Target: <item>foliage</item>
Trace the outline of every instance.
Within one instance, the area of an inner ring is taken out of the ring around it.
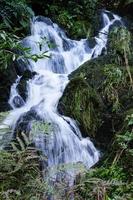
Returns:
[[[115,111],[119,111],[119,110],[121,107],[119,100],[119,90],[123,87],[125,87],[126,83],[126,75],[124,70],[119,68],[120,67],[116,67],[116,65],[114,65],[108,64],[110,65],[105,65],[104,70],[104,74],[106,78],[105,79],[103,83],[103,95],[105,95],[108,101],[108,102],[112,103],[112,109],[113,113]]]
[[[80,127],[84,127],[84,134],[88,132],[92,135],[94,136],[97,129],[97,128],[101,122],[99,118],[99,110],[101,109],[100,106],[100,99],[93,88],[89,86],[84,77],[79,77],[72,79],[71,82],[70,82],[64,92],[64,97],[60,100],[61,104],[59,104],[59,108],[60,110],[60,105],[63,112],[64,114],[73,118],[78,122]],[[69,95],[71,95],[71,99],[70,97]]]
[[[133,187],[133,183],[131,182],[127,182],[126,178],[126,174],[124,173],[122,168],[117,165],[113,165],[111,166],[105,166],[88,171],[86,175],[81,179],[79,185],[74,188],[76,197],[77,200],[80,199],[89,200],[87,199],[94,200],[98,199],[103,200],[119,200],[117,199],[126,200],[131,200],[132,196]]]
[[[128,114],[124,121],[122,129],[115,133],[115,137],[109,152],[107,152],[108,159],[104,160],[101,165],[92,170],[88,171],[85,176],[81,179],[79,184],[74,187],[73,190],[77,199],[84,199],[113,200],[132,200],[133,185],[132,181],[133,157],[133,131],[132,127],[133,123],[133,114]],[[39,155],[36,149],[30,146],[31,142],[27,136],[21,132],[20,137],[16,136],[16,141],[12,143],[12,151],[0,151],[0,200],[32,200],[34,199],[39,200],[47,198],[47,195],[53,190],[48,185],[47,181],[43,180],[40,168],[40,161],[47,159]],[[29,18],[33,16],[33,12],[27,4],[25,0],[2,0],[0,3],[0,19],[4,22],[1,23],[0,42],[0,58],[1,70],[6,69],[11,62],[21,58],[31,59],[36,61],[45,57],[47,52],[44,52],[39,55],[32,55],[29,48],[24,48],[19,44],[20,37],[15,35],[21,35],[22,30],[27,30],[29,22]],[[127,60],[131,53],[131,34],[123,27],[116,28],[111,32],[109,40],[109,47],[112,55],[116,57],[118,65],[112,64],[105,64],[102,76],[102,95],[107,97],[108,101],[112,104],[112,111],[119,111],[122,106],[119,97],[119,92],[123,88],[127,87],[127,74],[121,66],[126,65],[128,74],[130,78],[131,72],[128,66]],[[86,36],[87,30],[92,28],[92,25],[95,19],[98,6],[104,1],[93,0],[73,1],[63,1],[52,1],[43,12],[50,16],[63,26],[73,37],[78,38],[82,36]],[[94,88],[94,77],[96,77],[94,73],[90,75],[92,78],[91,86],[86,82],[86,77],[80,77],[74,80],[71,86],[71,100],[69,103],[69,109],[74,113],[72,117],[78,120],[81,126],[85,126],[86,132],[91,131],[92,133],[96,131],[97,127],[101,121],[99,120],[100,98],[97,94]],[[33,135],[40,133],[49,133],[48,128],[43,122],[39,122],[33,124],[32,129]],[[111,0],[108,6],[118,9],[122,1]],[[127,0],[122,4],[125,6],[133,3],[131,0]],[[41,40],[38,44],[41,51],[44,40]],[[60,170],[62,171],[72,166],[61,166]],[[99,92],[100,90],[101,83],[97,82]],[[32,6],[32,1],[28,1]],[[18,53],[23,51],[23,55]],[[65,102],[69,101],[66,97]],[[3,132],[0,133],[3,137]],[[90,79],[88,74],[88,79]]]
[[[0,34],[0,65],[1,65],[0,69],[6,69],[12,62],[21,58],[22,59],[31,59],[36,62],[39,60],[37,59],[47,58],[45,57],[49,58],[49,56],[47,54],[48,51],[43,52],[41,51],[40,50],[40,54],[32,54],[30,48],[23,47],[20,42],[20,38],[14,34],[6,32],[7,31],[2,30]],[[39,44],[38,44],[41,49],[40,45],[41,46],[44,45],[44,40],[46,43],[45,37],[43,40],[42,38]],[[51,47],[49,43],[48,45],[50,47]]]
[[[118,55],[122,55],[124,54],[124,50],[128,55],[131,53],[130,44],[131,46],[131,35],[129,31],[128,31],[126,27],[116,27],[110,32],[109,39],[109,51],[111,51],[111,53],[115,54],[117,53]]]
[[[30,7],[27,5],[25,0],[1,0],[0,3],[0,66],[1,64],[0,69],[2,70],[7,68],[12,62],[13,61],[17,60],[18,57],[20,57],[19,51],[27,52],[28,53],[28,50],[28,49],[23,48],[20,44],[20,37],[16,35],[21,35],[23,29],[23,33],[28,28],[30,19],[34,14]],[[35,56],[32,55],[32,58],[36,60]],[[30,55],[29,54],[26,56],[28,57]]]
[[[2,69],[6,68],[4,69],[6,69],[9,64],[16,59],[16,53],[12,51],[14,50],[12,49],[17,49],[18,47],[18,42],[19,38],[15,35],[12,35],[4,31],[1,31],[0,36],[0,64]]]
[[[125,118],[124,124],[121,130],[116,134],[114,146],[118,149],[117,152],[116,156],[114,160],[115,163],[121,161],[121,164],[125,170],[128,170],[128,173],[132,173],[127,176],[132,180],[133,180],[132,171],[133,173],[133,114],[131,110],[131,114],[127,114]]]
[[[47,181],[43,180],[43,178],[41,170],[41,162],[43,162],[47,159],[45,156],[39,155],[39,152],[33,147],[32,146],[32,142],[33,142],[26,134],[22,132],[16,136],[16,140],[11,142],[12,148],[10,147],[10,143],[8,143],[8,151],[2,150],[0,150],[0,199],[3,200],[26,200],[33,199],[40,200],[47,197],[46,196],[51,192],[51,189]]]
[[[11,143],[12,149],[8,147],[8,151],[2,150],[0,152],[0,181],[1,179],[0,186],[0,199],[3,200],[33,200],[33,199],[37,200],[48,199],[51,195],[59,199],[63,196],[64,198],[64,190],[68,190],[68,186],[64,179],[57,182],[55,182],[54,178],[56,174],[62,174],[66,171],[70,170],[74,170],[78,173],[85,171],[84,167],[81,163],[77,164],[71,163],[65,164],[61,164],[47,169],[46,165],[43,164],[47,162],[47,158],[43,155],[39,155],[39,153],[37,149],[31,146],[33,141],[22,132],[21,134],[19,133],[15,141]],[[49,128],[44,123],[40,123],[36,122],[38,123],[34,123],[32,131],[38,132],[43,132]],[[41,169],[41,164],[43,167],[43,172]],[[45,177],[42,176],[45,174]],[[35,133],[30,133],[33,134]]]
[[[9,126],[5,125],[3,121],[5,118],[9,113],[10,112],[0,112],[0,149],[1,149],[6,146],[8,145],[9,141],[11,138],[11,131]]]
[[[131,52],[131,35],[129,31],[128,31],[126,27],[117,27],[115,28],[114,28],[110,35],[109,46],[110,51],[112,54],[116,54],[117,55],[116,57],[120,63],[124,64],[126,68],[130,81],[130,83],[133,90],[133,81],[132,77],[131,72],[128,61],[128,57],[130,56]]]
[[[93,169],[89,170],[86,174],[79,179],[76,186],[75,186],[73,190],[75,191],[76,199],[93,200],[97,199],[104,200],[130,200],[132,199],[133,187],[133,178],[132,174],[133,170],[133,112],[131,111],[129,112],[132,114],[127,114],[124,121],[123,126],[121,130],[115,134],[115,137],[111,145],[109,150],[106,154],[101,163]]]
[[[3,200],[13,199],[18,200],[23,200],[36,199],[40,200],[43,198],[43,194],[46,188],[46,184],[43,180],[39,169],[39,157],[37,154],[35,149],[30,149],[27,148],[26,150],[18,152],[10,152],[0,151],[0,177],[1,181],[0,186],[0,199]]]
[[[94,27],[95,27],[93,23],[95,21],[95,26],[96,24],[96,20],[98,4],[98,0],[93,0],[95,1],[89,0],[85,0],[76,2],[76,1],[73,0],[65,2],[60,1],[56,1],[58,2],[53,1],[49,3],[44,11],[45,14],[53,18],[53,21],[55,21],[59,24],[65,29],[66,29],[67,33],[71,35],[71,37],[77,38],[86,37],[89,31],[89,33],[93,33]]]
[[[114,10],[112,11],[116,10],[118,12],[122,10],[124,8],[126,8],[126,6],[130,6],[133,2],[132,0],[112,0],[108,1],[104,0],[99,0],[99,6],[103,8],[104,7],[105,7],[110,10]]]
[[[50,124],[46,123],[42,121],[36,121],[32,123],[32,130],[31,131],[33,135],[42,134],[46,133],[44,134],[50,134],[52,130],[52,126],[51,128]]]
[[[0,3],[0,18],[6,27],[7,27],[11,32],[13,27],[14,30],[13,31],[16,31],[26,29],[28,28],[29,20],[34,14],[30,7],[27,5],[26,0],[1,0]],[[15,24],[15,28],[14,26]]]
[[[133,3],[133,0],[126,0],[125,3],[125,5],[131,5],[129,4]]]

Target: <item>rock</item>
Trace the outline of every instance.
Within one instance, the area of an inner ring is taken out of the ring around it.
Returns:
[[[22,114],[18,120],[15,127],[14,131],[12,135],[12,142],[16,142],[15,143],[18,149],[21,149],[21,146],[17,138],[19,138],[21,142],[22,142],[25,147],[28,145],[32,146],[34,147],[35,145],[33,141],[32,141],[30,137],[31,125],[32,121],[37,121],[41,120],[40,116],[37,113],[35,109],[35,107],[33,107],[27,112]]]
[[[79,125],[79,126],[82,130],[83,136],[87,136],[87,133],[89,133],[89,135],[94,135],[95,132],[100,123],[99,112],[101,110],[104,108],[102,101],[99,95],[97,95],[95,91],[87,82],[84,78],[79,76],[71,80],[64,92],[64,95],[60,100],[58,107],[60,113],[73,118],[78,121]]]
[[[18,59],[18,61],[15,61],[15,70],[16,68],[17,75],[22,76],[25,72],[27,69],[28,71],[29,61],[25,59]],[[23,53],[21,52],[19,52],[19,55],[23,55]],[[24,38],[23,42],[23,44],[25,40]]]
[[[94,36],[93,38],[90,39],[88,38],[85,45],[87,46],[85,46],[87,51],[88,48],[93,49],[94,48],[96,44],[96,40]]]
[[[32,106],[34,107],[31,107],[29,111],[22,114],[17,121],[16,126],[14,130],[14,137],[15,139],[17,134],[18,135],[22,132],[29,134],[29,133],[31,129],[31,125],[30,127],[31,122],[35,120],[36,121],[42,121],[42,118],[38,115],[36,110],[37,108],[37,106]]]
[[[22,107],[25,103],[21,96],[18,95],[14,97],[13,100],[13,104],[14,104],[16,108],[18,108]]]
[[[120,66],[116,61],[116,56],[109,54],[89,61],[85,63],[81,66],[69,76],[70,81],[65,90],[64,93],[59,102],[58,109],[61,114],[69,116],[75,119],[79,124],[80,129],[84,137],[88,136],[92,138],[97,146],[101,149],[107,149],[111,141],[114,136],[114,132],[119,130],[124,117],[123,113],[127,110],[133,107],[133,92],[131,89],[129,82],[129,78],[126,79],[126,83],[124,86],[120,84],[118,88],[116,87],[117,92],[120,106],[118,109],[114,110],[114,102],[109,99],[106,93],[106,89],[110,86],[105,86],[105,80],[107,80],[108,76],[105,72],[105,69],[120,69],[124,74],[126,70],[125,66]],[[131,66],[133,65],[133,60],[128,59]]]
[[[20,80],[19,85],[18,83],[17,89],[20,95],[23,99],[25,101],[27,97],[27,82],[28,80],[33,78],[37,73],[35,72],[31,72],[30,70],[26,70],[23,74],[23,75]]]
[[[42,22],[46,23],[48,25],[53,26],[53,23],[50,18],[42,16],[37,16],[35,19],[35,21]]]
[[[15,69],[15,65],[13,64],[9,66],[8,65],[7,69],[0,69],[0,112],[3,111],[7,111],[11,109],[9,104],[8,103],[9,98],[10,94],[10,90],[12,85],[15,81],[17,77],[17,74]]]

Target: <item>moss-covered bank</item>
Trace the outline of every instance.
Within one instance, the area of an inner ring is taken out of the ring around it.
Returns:
[[[114,29],[109,38],[108,50],[108,54],[92,60],[85,63],[81,66],[69,76],[70,81],[64,92],[64,94],[59,103],[59,111],[66,115],[72,116],[80,124],[81,131],[84,137],[87,133],[98,147],[103,150],[103,155],[99,163],[91,169],[85,173],[85,175],[77,178],[76,184],[73,190],[75,193],[75,199],[92,200],[132,200],[133,198],[133,153],[133,83],[132,79],[133,75],[133,63],[132,54],[133,50],[132,45],[132,38],[130,34],[123,26],[122,28]],[[90,116],[90,110],[93,111]]]
[[[122,123],[125,116],[125,112],[133,107],[133,95],[132,84],[130,78],[132,77],[133,73],[132,67],[133,65],[132,53],[128,55],[128,53],[126,54],[127,56],[129,71],[127,69],[123,52],[115,50],[115,46],[111,45],[110,41],[109,46],[108,54],[95,59],[89,61],[85,63],[81,66],[69,76],[70,81],[64,92],[63,96],[60,100],[58,105],[59,111],[65,115],[73,117],[79,124],[82,132],[83,136],[87,135],[94,139],[96,144],[102,148],[106,148],[109,144],[113,138],[115,132],[121,128]],[[126,44],[129,42],[126,38]],[[131,51],[132,51],[132,47],[130,47]],[[121,47],[122,49],[122,42]]]
[[[117,128],[121,125],[121,121],[124,116],[124,112],[129,109],[133,107],[133,92],[129,84],[129,79],[126,71],[125,66],[120,66],[114,62],[115,57],[111,55],[107,55],[87,62],[74,72],[70,76],[70,82],[64,92],[63,96],[60,100],[58,108],[61,113],[72,117],[79,122],[82,132],[85,137],[87,133],[90,137],[94,138],[97,144],[99,143],[102,148],[102,146],[107,146],[111,139],[114,131],[119,129]]]

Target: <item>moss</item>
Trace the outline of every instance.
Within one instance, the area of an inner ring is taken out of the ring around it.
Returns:
[[[99,198],[103,199],[106,197],[107,199],[128,200],[132,200],[133,184],[133,144],[133,110],[131,109],[124,113],[124,119],[122,127],[118,132],[117,131],[110,147],[106,153],[106,154],[98,164],[92,169],[86,172],[84,176],[83,176],[79,179],[77,179],[77,184],[75,187],[75,194],[76,198],[74,199],[88,199],[93,200]]]
[[[94,88],[98,89],[102,82],[105,78],[104,73],[103,75],[104,70],[104,66],[107,64],[113,64],[114,62],[114,57],[112,57],[108,55],[104,56],[101,56],[99,57],[86,62],[82,65],[76,70],[69,75],[70,81],[73,78],[81,76],[83,76],[87,79],[86,80],[89,84],[91,86]]]
[[[63,113],[68,116],[70,116],[79,122],[79,126],[83,128],[83,133],[85,136],[87,132],[88,133],[93,136],[97,128],[100,124],[99,115],[99,110],[101,110],[103,105],[102,104],[100,97],[98,96],[93,88],[89,86],[86,80],[82,77],[79,77],[72,79],[70,83],[68,85],[64,93],[64,97],[60,100],[61,104],[59,104],[59,109],[60,111],[63,110]]]
[[[88,61],[81,66],[69,76],[70,81],[64,92],[63,96],[60,100],[58,108],[60,112],[64,114],[73,118],[79,122],[80,128],[83,136],[89,136],[93,138],[96,145],[103,149],[107,149],[112,140],[114,136],[115,132],[119,130],[122,124],[124,116],[124,112],[129,109],[133,107],[133,92],[131,88],[130,81],[124,64],[121,65],[116,59],[116,55],[109,54],[92,60]],[[130,56],[129,61],[130,66],[132,74],[133,59]]]

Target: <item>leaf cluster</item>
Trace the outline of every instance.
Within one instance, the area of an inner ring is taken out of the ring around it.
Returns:
[[[7,30],[8,28],[11,32],[13,28],[14,29],[17,31],[19,30],[20,31],[24,29],[26,30],[28,28],[29,20],[34,14],[31,8],[27,5],[26,0],[1,0],[0,3],[0,18],[3,23],[6,26]]]

